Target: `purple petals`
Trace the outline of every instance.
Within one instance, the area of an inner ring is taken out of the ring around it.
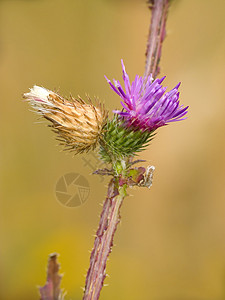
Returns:
[[[179,102],[179,94],[178,89],[181,83],[179,83],[169,92],[165,93],[167,87],[162,87],[161,83],[162,83],[166,76],[165,76],[160,79],[153,80],[151,75],[146,78],[140,77],[136,74],[134,81],[130,83],[129,77],[126,72],[123,60],[121,60],[124,84],[126,89],[123,89],[119,81],[114,80],[114,85],[105,77],[111,88],[115,92],[120,96],[123,101],[121,104],[125,112],[117,110],[113,112],[121,116],[125,122],[126,126],[132,127],[135,129],[139,129],[151,131],[168,123],[185,119],[187,118],[184,117],[187,113],[188,106],[184,108]]]

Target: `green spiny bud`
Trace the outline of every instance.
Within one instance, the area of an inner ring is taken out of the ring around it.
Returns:
[[[104,128],[103,133],[101,140],[100,154],[102,159],[106,162],[111,162],[118,159],[118,158],[122,158],[133,155],[138,152],[142,151],[147,146],[154,136],[153,132],[146,131],[140,130],[133,130],[133,128],[126,128],[121,120],[115,115],[112,120],[108,121]]]

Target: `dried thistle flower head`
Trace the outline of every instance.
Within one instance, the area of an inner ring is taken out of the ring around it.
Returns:
[[[98,108],[94,106],[89,99],[89,104],[85,103],[81,98],[76,99],[72,98],[69,100],[65,99],[54,92],[38,86],[34,86],[29,93],[24,93],[24,98],[28,100],[37,113],[53,123],[49,126],[58,134],[58,140],[65,146],[67,150],[75,151],[75,153],[80,153],[94,149],[98,142],[102,132],[102,130],[106,122],[107,114],[103,107],[99,103]]]

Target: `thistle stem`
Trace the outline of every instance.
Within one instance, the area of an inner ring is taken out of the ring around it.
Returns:
[[[113,167],[117,175],[109,182],[107,198],[104,203],[98,228],[95,239],[94,245],[90,259],[90,266],[87,273],[83,300],[98,300],[102,289],[104,280],[106,276],[105,270],[108,257],[112,250],[113,240],[117,226],[120,220],[120,208],[126,195],[126,189],[127,185],[123,183],[123,179],[126,178],[126,165],[125,161],[117,161]],[[165,27],[168,9],[169,7],[169,0],[150,0],[150,3],[153,3],[151,21],[149,34],[146,53],[146,63],[145,76],[152,74],[154,78],[158,74],[159,70],[158,66],[161,54],[161,49],[165,34]]]
[[[99,299],[100,294],[106,274],[105,272],[107,259],[112,249],[114,235],[118,224],[120,220],[120,208],[124,198],[126,195],[126,184],[121,187],[117,188],[117,183],[114,177],[110,182],[108,188],[108,192],[107,197],[105,201],[101,215],[99,226],[96,235],[93,249],[91,254],[89,271],[88,269],[86,280],[85,289],[83,300],[95,300]]]
[[[150,0],[152,12],[148,38],[147,45],[146,53],[146,57],[145,76],[152,74],[153,78],[157,76],[159,72],[159,63],[160,61],[162,44],[166,34],[166,22],[169,6],[169,0]]]

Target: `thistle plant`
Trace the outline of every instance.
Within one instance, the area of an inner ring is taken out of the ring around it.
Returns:
[[[169,92],[162,84],[165,78],[155,78],[159,71],[159,63],[162,45],[165,35],[165,27],[169,1],[165,0],[148,1],[152,8],[152,17],[146,56],[147,56],[146,67],[144,76],[136,75],[135,79],[131,82],[125,68],[123,60],[122,61],[122,75],[124,86],[117,80],[106,79],[110,87],[121,99],[121,109],[113,111],[110,117],[102,104],[95,102],[94,105],[90,99],[86,102],[79,97],[67,99],[54,92],[36,85],[23,95],[30,103],[36,112],[49,121],[54,132],[56,132],[61,143],[67,149],[77,154],[94,150],[99,152],[99,158],[109,165],[109,168],[94,171],[95,174],[112,176],[108,186],[107,196],[103,208],[90,259],[90,266],[87,273],[84,292],[83,300],[98,300],[106,274],[106,263],[113,246],[113,238],[120,219],[120,208],[127,193],[127,189],[132,186],[145,187],[151,188],[154,166],[142,167],[134,167],[135,163],[144,162],[137,159],[137,155],[147,147],[159,128],[174,122],[186,119],[188,107],[180,104],[179,83]],[[58,300],[63,298],[58,286],[60,280],[56,280],[58,285],[54,288],[53,279],[58,276],[54,272],[52,276],[48,276],[46,286],[40,290],[42,300]],[[54,290],[58,291],[55,297],[45,296],[54,294]],[[59,266],[55,263],[57,271]]]
[[[147,132],[151,133],[159,127],[163,126],[171,122],[183,120],[184,116],[187,112],[187,107],[184,108],[179,105],[179,94],[178,89],[181,83],[179,83],[169,92],[165,93],[167,87],[162,87],[161,83],[165,80],[165,76],[160,79],[153,80],[152,75],[143,78],[136,75],[135,79],[131,84],[127,73],[126,73],[124,64],[122,59],[123,80],[124,80],[125,89],[124,91],[119,81],[114,80],[114,85],[106,78],[111,87],[122,99],[121,104],[124,110],[120,111],[117,110],[113,112],[116,113],[124,120],[126,128],[132,128],[133,131],[139,130],[143,132]]]

